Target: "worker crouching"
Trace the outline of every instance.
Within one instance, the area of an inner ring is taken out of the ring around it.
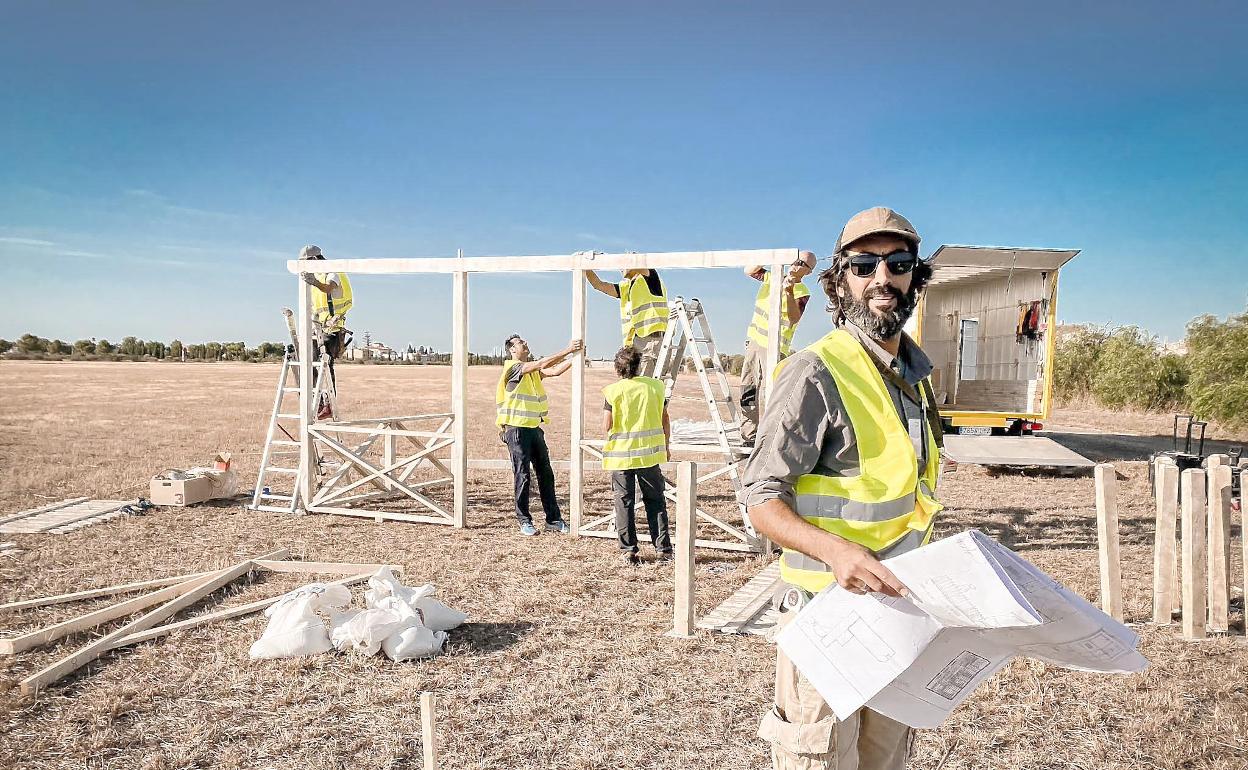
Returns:
[[[603,468],[612,471],[612,486],[619,544],[628,563],[637,565],[639,551],[635,519],[635,495],[639,486],[646,513],[651,542],[660,561],[671,560],[672,551],[661,464],[667,461],[670,438],[670,422],[665,399],[665,386],[661,380],[638,374],[643,353],[631,346],[622,348],[615,354],[614,369],[621,379],[602,390],[605,399],[602,425],[608,437],[603,452]]]

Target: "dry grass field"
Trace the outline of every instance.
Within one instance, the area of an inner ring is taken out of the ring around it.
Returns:
[[[13,535],[24,553],[0,559],[0,602],[217,567],[279,547],[306,559],[400,563],[412,582],[434,581],[444,600],[472,616],[440,658],[416,663],[326,655],[303,660],[251,662],[246,649],[265,627],[262,615],[213,624],[111,654],[32,700],[20,696],[15,682],[87,641],[84,635],[0,661],[0,768],[420,768],[421,754],[417,693],[430,689],[440,694],[438,724],[447,768],[766,768],[767,748],[753,733],[770,697],[774,647],[761,639],[707,634],[683,642],[662,636],[671,625],[673,591],[671,566],[623,567],[612,541],[552,535],[518,538],[510,509],[508,472],[472,473],[467,530],[317,515],[298,517],[250,513],[237,503],[159,510],[58,535]],[[1183,643],[1176,626],[1151,627],[1151,505],[1144,462],[1119,461],[1126,615],[1139,632],[1150,669],[1133,676],[1088,675],[1018,660],[983,686],[944,726],[918,736],[913,768],[1248,768],[1248,646],[1244,645],[1242,598],[1233,602],[1232,637]],[[136,496],[158,470],[206,463],[218,449],[233,451],[246,489],[254,478],[277,371],[276,366],[4,362],[0,369],[0,513],[74,496]],[[1091,478],[989,473],[964,466],[946,477],[941,495],[948,507],[937,536],[977,526],[1093,601],[1098,599],[1093,491]],[[449,373],[445,368],[341,366],[342,414],[352,417],[446,411]],[[697,609],[704,614],[763,567],[759,556],[699,551]],[[490,419],[496,369],[472,369],[472,457],[506,458]],[[195,612],[279,593],[304,581],[298,576],[271,576],[204,603]],[[70,616],[82,608],[66,605],[0,616],[0,634],[20,633]],[[552,381],[551,452],[567,457],[567,380]],[[1055,414],[1064,428],[1114,429],[1113,415]],[[606,510],[606,490],[594,481],[591,505]],[[590,371],[590,384],[606,384],[606,372]]]

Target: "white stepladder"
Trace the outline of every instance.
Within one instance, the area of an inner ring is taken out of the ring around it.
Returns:
[[[299,347],[292,311],[288,308],[282,309],[291,338],[291,344],[287,346],[278,380],[274,403],[252,501],[249,509],[283,513],[295,513],[298,508],[300,470],[298,464],[300,442],[297,438],[299,432],[298,395],[303,391],[299,380],[298,351]],[[332,380],[328,375],[328,354],[318,327],[314,327],[322,357],[313,364],[314,404],[328,402],[332,414],[336,415],[336,395]],[[266,475],[289,479],[289,494],[283,482],[277,490],[272,489],[273,481],[266,482]],[[293,458],[294,466],[270,464],[285,458]],[[293,396],[293,403],[288,406],[285,402],[288,396]],[[289,421],[289,429],[282,421]]]

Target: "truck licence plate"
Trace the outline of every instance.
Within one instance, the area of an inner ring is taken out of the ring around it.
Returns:
[[[963,426],[958,428],[958,433],[961,435],[965,435],[988,436],[992,435],[992,428],[987,426]]]

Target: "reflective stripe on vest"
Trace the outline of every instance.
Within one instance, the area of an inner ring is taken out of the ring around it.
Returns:
[[[328,331],[335,331],[344,327],[344,317],[353,305],[352,289],[348,276],[343,272],[333,274],[315,274],[315,278],[322,283],[329,283],[332,279],[337,285],[330,296],[315,286],[311,288],[312,300],[313,318]]]
[[[665,388],[663,381],[650,377],[639,376],[627,379],[622,379],[604,388],[603,395],[611,406],[612,424],[603,452],[603,469],[624,470],[650,467],[667,461],[662,419]]]
[[[930,537],[933,517],[941,508],[934,495],[939,466],[939,450],[930,431],[926,431],[927,462],[922,479],[918,475],[918,455],[882,377],[859,342],[844,330],[836,330],[806,349],[816,353],[834,379],[857,442],[859,466],[856,473],[852,469],[841,475],[806,474],[798,478],[795,490],[797,514],[813,525],[866,547],[880,558],[901,553],[926,543]],[[817,593],[835,580],[825,564],[786,548],[781,561],[781,577],[786,582]]]
[[[534,371],[522,376],[519,382],[513,390],[507,391],[506,387],[512,367],[523,363],[515,360],[510,360],[504,363],[502,374],[496,389],[496,401],[497,409],[496,426],[537,427],[546,420],[548,409],[547,397],[539,372]]]
[[[764,350],[768,349],[769,339],[770,293],[772,273],[768,271],[757,294],[752,318],[747,334],[749,340],[758,347]],[[781,355],[785,357],[791,354],[795,324],[789,322],[784,302],[781,303]],[[794,301],[810,296],[810,292],[803,283],[798,282],[794,286]]]
[[[645,276],[635,276],[619,283],[621,323],[624,344],[629,345],[636,336],[643,337],[666,331],[669,311],[664,288],[660,279],[660,294],[656,296],[650,292]]]

